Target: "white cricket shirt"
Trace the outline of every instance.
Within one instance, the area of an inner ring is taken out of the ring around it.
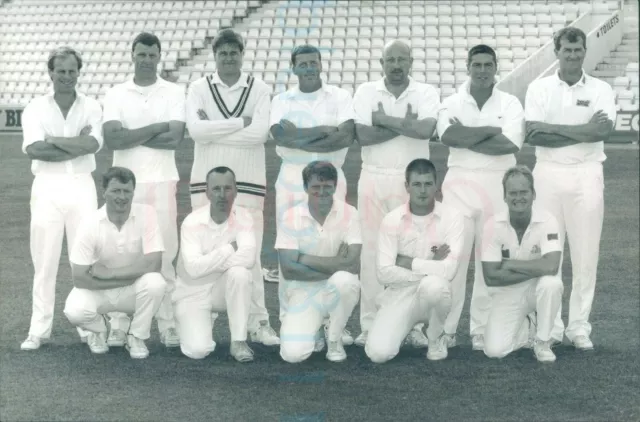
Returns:
[[[408,201],[386,215],[382,221],[378,236],[377,265],[377,272],[380,283],[390,287],[402,287],[417,283],[424,277],[429,275],[438,276],[447,280],[452,280],[457,270],[463,246],[464,218],[458,211],[437,201],[433,212],[426,216],[417,216],[411,213]],[[450,249],[449,255],[443,260],[439,261],[433,260],[434,250],[446,243]],[[411,270],[395,265],[398,254],[414,258]]]
[[[45,136],[60,137],[74,137],[79,136],[81,130],[88,125],[92,127],[90,135],[96,139],[101,148],[103,144],[102,127],[102,110],[98,101],[76,91],[76,98],[65,119],[58,105],[54,99],[54,93],[52,89],[49,93],[35,98],[25,107],[22,116],[23,139],[22,150],[25,154],[28,146],[40,141],[44,141]],[[95,154],[87,154],[72,159],[60,162],[50,162],[39,160],[32,160],[31,170],[34,175],[45,174],[88,174],[96,170]]]
[[[520,149],[524,141],[524,110],[519,100],[514,96],[494,87],[491,96],[480,110],[476,101],[470,93],[470,83],[468,79],[455,93],[444,100],[439,113],[437,129],[440,138],[450,126],[449,119],[456,117],[465,127],[474,127],[489,126],[502,128],[502,134]],[[515,154],[509,154],[494,156],[476,152],[466,148],[449,147],[448,168],[457,167],[473,170],[482,170],[505,171],[516,164]]]
[[[598,110],[603,110],[615,124],[616,118],[615,94],[612,87],[605,82],[586,74],[583,69],[583,76],[576,84],[570,86],[559,78],[558,72],[550,76],[533,81],[528,88],[525,101],[525,121],[537,121],[552,124],[575,125],[586,124]],[[591,143],[584,143],[558,148],[552,148],[537,146],[536,151],[537,162],[550,162],[558,164],[578,164],[588,162],[603,162],[606,158],[603,141]]]
[[[322,225],[310,215],[308,200],[303,202],[288,209],[284,215],[282,222],[278,227],[274,250],[282,249],[297,250],[301,253],[315,256],[326,257],[336,256],[342,243],[349,244],[362,244],[361,228],[356,208],[338,199],[334,198],[333,206]]]
[[[504,259],[531,260],[537,259],[550,252],[562,252],[562,246],[559,239],[559,230],[557,221],[553,215],[534,205],[532,211],[531,221],[525,232],[520,244],[515,230],[510,223],[508,210],[495,215],[485,223],[483,231],[481,259],[486,262],[500,262]]]
[[[156,213],[153,207],[141,204],[132,204],[131,211],[129,217],[120,230],[109,220],[106,210],[106,205],[88,215],[80,225],[70,256],[71,263],[78,265],[92,265],[98,262],[109,268],[119,268],[128,266],[143,258],[143,256],[151,253],[164,251],[162,236]]]
[[[104,101],[104,122],[113,121],[120,121],[125,129],[136,129],[156,123],[174,121],[185,122],[185,94],[183,89],[178,85],[158,77],[156,83],[147,87],[138,86],[131,80],[115,86],[106,93]],[[129,149],[113,151],[113,165],[129,168],[133,171],[139,183],[174,181],[179,180],[175,159],[175,151],[155,149],[141,145]]]
[[[206,175],[212,168],[225,165],[234,171],[238,188],[237,205],[262,209],[266,190],[265,150],[264,145],[268,137],[270,109],[270,88],[262,81],[242,73],[238,81],[232,86],[228,86],[223,83],[216,72],[212,75],[198,79],[189,86],[186,105],[187,128],[194,141],[194,159],[191,174],[191,193],[203,193],[206,188]],[[208,120],[201,120],[197,113],[201,108],[207,114]],[[252,121],[245,129],[242,116],[251,117]]]
[[[283,119],[289,120],[299,128],[310,128],[324,125],[337,126],[347,121],[355,118],[352,106],[352,98],[348,91],[338,87],[327,84],[323,80],[322,87],[313,93],[304,93],[300,91],[298,86],[294,87],[283,93],[279,94],[273,98],[271,105],[270,127],[278,123]],[[319,160],[331,162],[337,168],[341,168],[345,160],[348,148],[344,148],[330,153],[313,153],[302,150],[277,146],[275,151],[282,158],[283,164],[292,164],[300,166],[304,166],[310,162]]]
[[[219,279],[222,274],[230,268],[237,266],[251,269],[255,263],[256,249],[256,239],[253,230],[253,220],[249,212],[241,207],[234,205],[228,219],[221,224],[214,223],[210,215],[210,207],[201,207],[187,216],[181,226],[181,243],[177,266],[177,280],[176,291],[195,285],[200,286],[213,283]],[[237,252],[231,244],[234,240],[238,246]],[[180,297],[184,292],[177,292]]]
[[[440,96],[434,87],[425,83],[420,83],[411,78],[409,84],[403,93],[397,98],[387,89],[384,78],[377,81],[367,82],[359,86],[354,94],[353,105],[355,116],[355,123],[364,125],[372,126],[372,113],[378,109],[378,103],[382,103],[386,114],[393,117],[404,118],[406,114],[408,105],[411,105],[412,113],[418,113],[418,119],[432,118],[437,119],[440,105]],[[430,159],[429,140],[418,139],[399,135],[387,141],[376,145],[362,147],[362,157],[363,165],[387,169],[395,169],[402,174],[410,162],[415,159],[420,158]]]

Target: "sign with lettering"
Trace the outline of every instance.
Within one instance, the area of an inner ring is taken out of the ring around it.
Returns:
[[[9,107],[0,107],[0,132],[22,132],[21,117],[24,108],[20,106],[14,107]]]

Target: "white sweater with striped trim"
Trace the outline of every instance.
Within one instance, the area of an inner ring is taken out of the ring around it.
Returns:
[[[270,108],[270,88],[261,80],[250,78],[243,72],[237,83],[229,88],[215,75],[198,79],[190,85],[187,96],[186,111],[187,128],[195,143],[193,167],[191,173],[190,190],[192,194],[205,193],[206,173],[216,166],[226,166],[232,169],[236,174],[238,194],[235,204],[246,207],[263,209],[266,189],[265,152],[264,145],[268,136]],[[204,110],[209,120],[202,120],[198,114],[198,110]],[[250,125],[244,127],[243,116],[251,117],[252,121]]]

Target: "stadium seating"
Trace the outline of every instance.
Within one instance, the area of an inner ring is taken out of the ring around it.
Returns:
[[[276,93],[286,90],[297,82],[290,72],[290,53],[296,44],[307,42],[321,47],[326,79],[352,92],[362,82],[381,77],[382,71],[379,61],[385,42],[396,37],[407,39],[413,47],[415,59],[413,69],[413,78],[436,85],[442,96],[450,95],[466,78],[465,60],[468,47],[478,43],[485,43],[495,47],[499,58],[499,75],[504,76],[551,39],[554,32],[591,8],[592,1],[532,0],[441,0],[437,1],[375,0],[272,1],[250,0],[198,1],[166,1],[14,0],[0,7],[0,83],[5,84],[0,101],[24,104],[47,90],[49,83],[45,61],[50,49],[63,44],[72,45],[82,53],[85,63],[79,82],[79,89],[101,99],[108,88],[129,78],[133,70],[130,55],[131,41],[138,32],[145,30],[157,33],[163,44],[162,72],[184,86],[205,74],[216,70],[209,42],[220,28],[232,26],[246,36],[245,70],[266,81]],[[617,9],[617,1],[601,1],[592,6],[607,11]],[[630,80],[626,89],[637,91],[637,76],[633,86]]]

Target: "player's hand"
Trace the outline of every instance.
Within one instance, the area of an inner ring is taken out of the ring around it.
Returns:
[[[348,244],[347,244],[343,242],[343,243],[340,244],[339,250],[336,256],[338,257],[345,258],[347,257],[349,247]]]
[[[382,125],[381,121],[386,115],[383,106],[381,102],[378,102],[378,109],[372,112],[372,125],[377,126],[378,126]]]
[[[354,274],[358,274],[360,271],[360,261],[359,257],[355,257],[349,260],[344,257],[340,257],[339,260],[338,269],[344,271]]]
[[[444,244],[439,247],[436,250],[432,259],[438,261],[444,260],[448,256],[450,252],[450,247],[446,244]]]
[[[110,279],[112,276],[112,271],[108,268],[102,264],[98,263],[96,263],[91,267],[90,271],[92,276],[99,279]]]
[[[413,258],[405,255],[398,254],[396,258],[396,266],[411,270]]]
[[[284,132],[296,132],[297,128],[294,123],[286,119],[282,119],[280,122],[280,126],[281,126]]]
[[[327,136],[332,134],[338,131],[338,128],[335,126],[322,125],[321,128],[322,130]]]
[[[416,113],[412,113],[412,109],[411,104],[408,104],[407,107],[406,116],[405,114],[405,119],[412,120],[417,120],[418,118],[418,114]]]
[[[91,133],[92,127],[91,125],[88,125],[84,127],[83,128],[80,132],[80,135],[83,136],[89,135]]]
[[[197,114],[200,120],[209,120],[209,119],[206,113],[203,109],[198,109]]]
[[[235,241],[233,241],[230,243],[231,245],[234,249],[234,251],[237,251],[238,249],[237,242]]]
[[[526,126],[526,136],[529,137],[544,133],[543,127],[543,123],[539,122],[528,122]]]
[[[243,116],[242,119],[243,119],[243,123],[245,128],[251,124],[252,122],[252,118],[248,116]]]
[[[459,119],[455,117],[451,117],[449,120],[449,123],[452,125],[462,125]]]
[[[608,115],[601,110],[598,110],[592,117],[589,122],[590,123],[594,123],[599,124],[606,123],[608,119]]]

